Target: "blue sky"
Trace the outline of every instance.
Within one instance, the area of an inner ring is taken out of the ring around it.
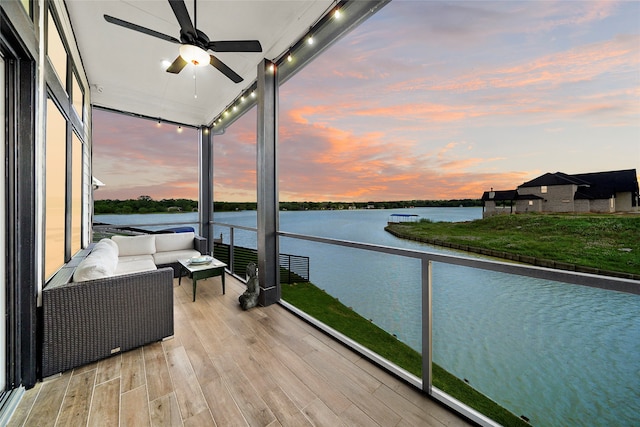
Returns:
[[[478,198],[488,188],[509,189],[547,172],[581,173],[634,168],[640,172],[640,2],[552,1],[451,2],[394,0],[280,88],[279,170],[281,200],[380,200]],[[191,131],[177,135],[174,127],[155,128],[148,122],[98,111],[94,116],[94,175],[108,185],[95,194],[99,198],[126,198],[146,194],[155,198],[174,197],[197,198],[197,143]],[[255,200],[255,114],[253,110],[214,140],[214,184],[216,200]],[[146,149],[130,141],[149,141]],[[181,148],[175,152],[176,136]],[[122,124],[134,120],[141,123]]]

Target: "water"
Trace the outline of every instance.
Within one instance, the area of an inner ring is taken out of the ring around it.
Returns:
[[[518,415],[524,414],[537,426],[640,426],[640,296],[632,295],[435,263],[433,270],[433,360]],[[309,256],[311,281],[415,349],[421,351],[420,264],[417,260],[292,239],[281,238],[281,252]],[[394,212],[413,213],[433,220],[461,221],[481,218],[481,208],[417,208],[410,210],[375,210],[280,212],[280,222],[282,231],[442,253],[453,253],[444,249],[396,238],[383,230],[389,215]],[[197,213],[152,215],[96,215],[96,221],[116,223],[143,224],[176,221],[197,223]],[[256,212],[215,213],[216,222],[256,227]],[[234,238],[237,245],[256,248],[256,233],[236,229]],[[221,227],[213,230],[228,242],[228,229]]]

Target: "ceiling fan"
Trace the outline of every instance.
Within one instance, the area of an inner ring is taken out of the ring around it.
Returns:
[[[207,50],[218,52],[263,52],[259,40],[210,41],[207,35],[196,28],[197,19],[196,0],[194,0],[194,21],[192,22],[186,7],[184,0],[168,0],[180,27],[180,39],[105,14],[104,17],[107,22],[120,26],[180,45],[180,54],[167,69],[166,72],[177,74],[190,62],[197,66],[212,65],[235,83],[243,81],[242,77],[213,55],[208,54]]]

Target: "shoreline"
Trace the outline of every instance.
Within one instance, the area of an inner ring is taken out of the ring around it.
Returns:
[[[444,247],[489,256],[536,266],[576,272],[614,277],[619,278],[635,280],[640,280],[640,274],[636,274],[602,269],[547,259],[530,256],[521,255],[513,253],[444,241],[439,239],[420,237],[401,233],[392,229],[388,224],[384,229],[389,233],[399,238],[437,246]]]

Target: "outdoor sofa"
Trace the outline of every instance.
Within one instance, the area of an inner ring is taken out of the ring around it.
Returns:
[[[164,234],[133,236],[115,236],[111,239],[105,239],[81,251],[52,278],[42,292],[42,308],[43,330],[41,357],[41,377],[43,378],[135,348],[173,335],[173,279],[180,271],[177,260],[201,255],[206,249],[206,240],[191,233]]]

